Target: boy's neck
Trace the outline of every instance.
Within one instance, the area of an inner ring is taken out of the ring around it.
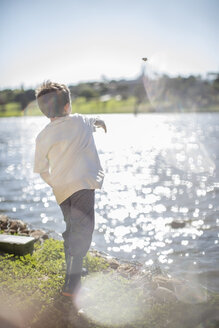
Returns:
[[[68,115],[70,114],[58,117],[50,118],[50,120],[51,122],[56,120],[60,118],[62,118],[68,116],[70,116]]]

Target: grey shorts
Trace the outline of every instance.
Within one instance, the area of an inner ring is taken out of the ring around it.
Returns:
[[[65,253],[72,256],[85,256],[90,246],[92,240],[92,236],[94,228],[94,212],[95,194],[95,190],[89,189],[83,189],[73,194],[64,201],[60,205],[66,224],[66,229],[62,234],[64,242]]]

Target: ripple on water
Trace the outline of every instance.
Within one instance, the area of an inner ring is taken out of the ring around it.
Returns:
[[[217,128],[219,121],[218,115],[207,116],[202,114],[196,116],[182,115],[144,115],[134,118],[130,115],[115,115],[105,116],[106,123],[110,128],[106,136],[98,132],[95,136],[97,146],[100,150],[100,158],[106,174],[103,190],[96,190],[96,220],[94,237],[93,241],[97,248],[109,252],[113,255],[129,259],[134,258],[141,261],[147,265],[154,265],[157,260],[162,268],[177,273],[192,272],[219,271],[219,260],[216,250],[219,240],[219,227],[218,211],[219,197],[218,148],[217,138],[219,132]],[[0,146],[1,163],[0,180],[1,210],[6,212],[13,217],[23,218],[28,222],[35,222],[38,227],[53,229],[58,233],[64,232],[64,224],[61,211],[55,202],[52,192],[32,170],[34,154],[34,138],[44,125],[48,123],[45,118],[27,118],[0,120],[1,137]],[[186,227],[175,230],[171,228],[170,223],[175,220],[186,222]],[[123,123],[122,128],[123,136],[121,139],[121,119]]]

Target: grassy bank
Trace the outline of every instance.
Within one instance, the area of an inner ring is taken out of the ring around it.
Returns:
[[[121,100],[111,99],[105,102],[98,100],[94,100],[86,101],[85,98],[78,98],[72,102],[72,113],[77,112],[83,114],[91,114],[114,113],[133,113],[135,105],[135,98],[133,97],[126,100]],[[15,103],[12,103],[5,105],[4,109],[0,107],[0,117],[19,116],[27,115],[28,116],[38,116],[43,115],[39,109],[36,104],[36,102],[31,102],[27,107],[24,112],[20,110],[19,104]],[[139,109],[139,110],[143,112],[147,112],[153,110],[149,104],[142,104]]]
[[[0,296],[0,313],[1,327],[62,328],[76,327],[81,328],[106,328],[111,327],[134,328],[217,328],[219,321],[215,316],[219,307],[219,296],[211,294],[203,302],[184,303],[176,299],[171,289],[171,281],[161,276],[155,277],[148,273],[138,272],[137,268],[127,264],[119,264],[115,261],[109,260],[94,252],[89,252],[84,260],[84,265],[88,269],[89,275],[83,278],[83,285],[89,288],[79,301],[78,306],[84,308],[84,313],[80,314],[70,300],[61,295],[60,291],[64,281],[65,267],[63,242],[50,238],[42,243],[36,242],[33,254],[22,257],[15,257],[11,255],[1,254],[0,259],[0,285],[1,289]]]
[[[134,97],[131,97],[126,100],[121,100],[111,99],[105,102],[98,100],[94,100],[86,101],[85,98],[79,98],[75,99],[72,103],[72,113],[76,112],[83,114],[93,114],[116,113],[134,113],[136,100]],[[30,103],[24,111],[21,110],[19,103],[9,103],[5,105],[0,105],[0,117],[6,117],[21,116],[25,115],[30,116],[38,116],[42,115],[42,114],[35,102]],[[138,106],[138,113],[159,112],[175,112],[175,110],[168,104],[153,104],[153,106],[149,103],[143,103]],[[182,108],[176,112],[218,112],[219,112],[219,106],[212,106],[204,109],[195,108],[191,109]]]

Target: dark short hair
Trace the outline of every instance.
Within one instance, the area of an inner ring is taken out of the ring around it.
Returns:
[[[67,103],[71,104],[70,93],[70,91],[66,85],[53,82],[52,83],[49,79],[48,81],[46,81],[36,89],[35,94],[37,101],[39,107],[43,114],[49,118],[65,116],[66,115],[64,112],[64,107]]]

